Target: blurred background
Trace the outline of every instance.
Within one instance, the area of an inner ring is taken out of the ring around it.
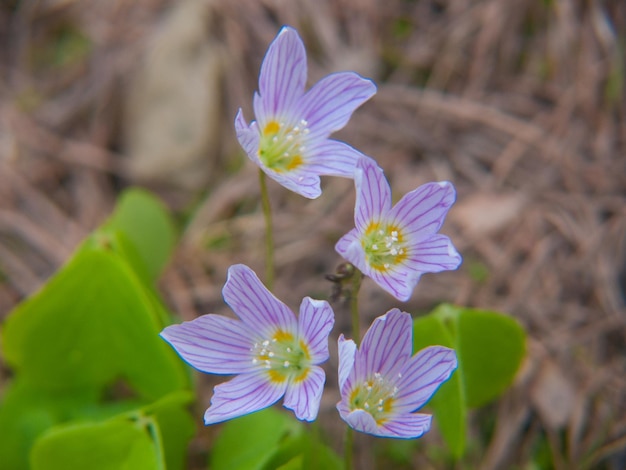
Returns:
[[[67,259],[81,240],[108,217],[121,190],[135,184],[152,190],[173,210],[180,227],[180,244],[159,284],[170,309],[186,321],[201,314],[227,312],[220,294],[229,264],[242,262],[263,273],[263,225],[256,168],[244,156],[236,140],[232,122],[239,106],[252,119],[251,101],[264,51],[284,23],[297,28],[307,47],[310,85],[328,73],[350,69],[375,80],[379,91],[336,136],[375,158],[386,172],[396,200],[425,181],[452,180],[459,194],[442,232],[450,236],[465,259],[459,271],[424,276],[410,301],[402,305],[366,280],[360,294],[364,329],[373,318],[396,306],[419,316],[443,301],[505,312],[519,320],[529,333],[528,356],[513,387],[500,400],[470,416],[471,442],[467,462],[479,469],[591,468],[626,469],[626,2],[619,0],[177,0],[6,0],[0,3],[0,322],[17,303],[37,290]],[[328,299],[334,286],[324,278],[342,261],[333,249],[335,241],[353,226],[354,190],[352,181],[325,178],[321,198],[309,202],[271,182],[278,273],[274,293],[295,309],[304,295]],[[340,441],[343,427],[334,408],[337,398],[334,356],[328,365],[330,390],[324,397],[321,414],[322,431]],[[203,468],[216,426],[201,430],[190,451],[190,468]],[[380,441],[359,435],[356,443],[364,450],[359,468],[372,468],[368,453]],[[350,328],[346,305],[337,299],[335,335]],[[437,457],[424,446],[411,465],[437,469]],[[209,402],[213,381],[202,376],[197,417]],[[0,385],[11,373],[2,366]],[[435,431],[424,442],[439,442]]]

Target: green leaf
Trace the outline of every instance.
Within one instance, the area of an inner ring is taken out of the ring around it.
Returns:
[[[21,380],[13,380],[4,390],[3,400],[0,404],[0,456],[2,456],[2,468],[16,469],[28,469],[28,452],[38,435],[61,421],[73,417],[76,411],[96,399],[93,394],[71,394],[62,393],[52,394],[43,390],[30,387]]]
[[[154,416],[155,421],[152,429],[154,433],[158,432],[159,436],[158,441],[161,443],[167,470],[185,469],[188,444],[196,432],[195,421],[185,407],[193,400],[194,396],[190,391],[178,391],[170,394],[156,402],[145,407],[141,412],[149,416]]]
[[[466,443],[466,419],[467,409],[481,406],[498,397],[512,382],[525,354],[525,333],[522,327],[512,318],[496,312],[452,306],[447,304],[440,306],[429,315],[414,320],[414,350],[417,351],[429,345],[440,345],[450,347],[456,350],[459,365],[452,378],[442,385],[428,404],[433,409],[435,420],[453,456],[458,459],[463,455]]]
[[[153,400],[173,391],[188,388],[188,375],[184,365],[170,347],[158,335],[161,325],[152,294],[138,278],[126,262],[114,253],[103,248],[98,250],[82,250],[35,295],[18,306],[7,318],[3,331],[3,347],[6,360],[24,380],[45,390],[92,389],[100,390],[117,379],[124,378],[142,398]]]
[[[512,382],[526,353],[526,342],[525,331],[515,319],[497,312],[446,305],[442,305],[434,313],[456,329],[456,347],[462,371],[464,390],[468,407],[473,408],[483,406],[499,396]]]
[[[287,439],[302,432],[302,424],[287,414],[268,407],[267,409],[235,419],[226,423],[223,427],[215,442],[210,459],[210,469],[215,470],[262,470]]]
[[[287,436],[280,444],[272,456],[263,466],[263,470],[272,470],[279,468],[300,465],[299,467],[292,467],[304,470],[315,470],[321,468],[328,470],[343,470],[343,460],[331,449],[320,441],[320,437],[316,429],[311,429],[315,424],[306,429],[302,428],[300,433]]]
[[[104,228],[122,231],[136,248],[149,276],[153,281],[157,278],[170,256],[176,238],[173,222],[168,212],[161,202],[147,191],[135,188],[125,191],[120,198],[115,211]]]
[[[434,419],[452,455],[458,459],[463,455],[466,443],[466,404],[461,377],[462,372],[459,367],[453,374],[451,378],[441,386],[426,406],[433,410]],[[440,318],[431,315],[414,319],[413,338],[413,347],[415,352],[432,345],[438,345],[455,348],[454,338],[451,333]]]
[[[278,467],[277,468],[276,466],[277,470],[302,470],[304,467],[304,458],[302,454],[299,455],[293,458],[286,463]]]
[[[33,447],[31,454],[31,469],[36,470],[81,470],[85,469],[96,470],[152,470],[162,467],[159,462],[159,452],[146,430],[138,423],[131,420],[117,418],[101,423],[92,423],[70,424],[53,428],[40,437]]]

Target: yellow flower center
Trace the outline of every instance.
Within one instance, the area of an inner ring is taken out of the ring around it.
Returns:
[[[369,413],[376,421],[380,425],[385,422],[392,410],[395,397],[398,391],[397,387],[393,386],[378,373],[375,373],[363,383],[357,386],[351,393],[349,397],[349,405],[351,410],[361,409]]]
[[[277,382],[282,382],[288,379],[296,381],[302,380],[307,376],[310,364],[310,355],[308,347],[304,341],[296,339],[291,333],[281,330],[277,330],[271,338],[255,343],[251,349],[252,355],[252,363],[266,369],[272,381]]]
[[[306,151],[306,137],[309,133],[308,124],[306,120],[301,120],[298,124],[292,127],[282,122],[272,121],[266,124],[262,132],[259,148],[259,157],[261,161],[266,167],[278,172],[292,171],[300,166],[304,163],[303,153]]]
[[[386,271],[399,264],[407,258],[407,251],[405,239],[400,228],[393,224],[387,224],[383,225],[377,222],[372,222],[367,228],[361,241],[368,264],[374,269],[381,271]]]

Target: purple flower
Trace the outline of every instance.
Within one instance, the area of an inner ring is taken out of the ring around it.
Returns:
[[[254,162],[269,176],[285,187],[307,198],[317,198],[321,193],[319,175],[330,175],[352,178],[357,160],[363,155],[345,143],[327,138],[331,133],[344,127],[355,109],[377,92],[374,83],[351,72],[337,73],[326,76],[305,93],[307,67],[305,47],[295,29],[284,26],[270,46],[262,63],[259,78],[259,90],[254,96],[253,104],[256,121],[247,124],[240,109],[234,121],[238,140],[250,159]]]
[[[461,264],[461,258],[448,237],[436,233],[440,228],[450,207],[454,202],[456,196],[454,186],[450,182],[428,183],[408,193],[392,208],[390,187],[382,171],[372,159],[365,157],[358,162],[354,179],[356,188],[355,227],[337,242],[336,251],[398,300],[405,301],[409,299],[415,286],[423,273],[455,269]]]
[[[204,315],[192,321],[167,327],[161,332],[161,336],[170,343],[185,361],[202,372],[214,374],[239,374],[232,379],[215,387],[210,406],[203,417],[206,425],[230,419],[268,407],[284,396],[284,406],[293,410],[298,419],[311,421],[316,418],[325,381],[324,371],[317,365],[328,360],[328,336],[334,323],[334,314],[328,303],[307,297],[303,299],[298,320],[289,308],[269,292],[250,268],[242,264],[230,266],[223,294],[226,302],[238,316],[239,320],[213,314]]]
[[[454,350],[439,346],[427,347],[412,357],[412,316],[397,309],[393,309],[377,318],[366,333],[359,350],[352,340],[345,340],[342,334],[339,339],[339,386],[342,400],[336,405],[341,417],[355,430],[381,437],[408,438],[418,438],[430,429],[431,415],[413,412],[425,404],[441,384],[449,378],[458,365]]]

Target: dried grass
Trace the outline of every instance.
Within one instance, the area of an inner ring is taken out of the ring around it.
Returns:
[[[379,94],[359,110],[339,136],[376,158],[386,171],[396,197],[428,180],[447,179],[457,185],[459,201],[444,228],[465,256],[464,266],[457,272],[425,277],[404,309],[417,314],[443,300],[504,311],[519,319],[530,333],[528,362],[513,388],[489,410],[497,423],[492,441],[480,440],[481,412],[473,416],[474,461],[482,469],[502,469],[531,462],[539,438],[547,436],[555,468],[623,468],[626,444],[626,311],[624,307],[626,278],[626,135],[623,50],[626,27],[626,6],[623,2],[459,0],[441,1],[312,0],[292,2],[277,0],[227,2],[206,0],[208,37],[224,52],[221,114],[225,123],[231,122],[239,105],[251,117],[251,100],[262,55],[281,23],[298,27],[308,48],[310,75],[314,80],[334,70],[353,69],[378,81]],[[13,2],[0,7],[0,264],[4,277],[0,285],[0,315],[38,288],[66,259],[80,240],[107,217],[121,188],[138,182],[129,170],[121,125],[127,80],[145,53],[150,36],[175,3],[162,0],[69,2]],[[231,162],[238,149],[232,130],[226,124],[216,155],[206,161],[213,173],[203,194],[160,181],[145,182],[177,211],[189,210],[204,195],[182,235],[182,243],[160,284],[166,300],[183,319],[225,310],[220,291],[228,265],[241,261],[260,271],[262,267],[262,226],[254,169],[247,165],[233,173]],[[335,240],[352,226],[353,196],[351,182],[324,180],[324,196],[308,202],[272,185],[278,264],[277,295],[295,307],[303,295],[328,296],[331,287],[324,277],[341,261],[332,248]],[[41,54],[67,25],[77,28],[92,44],[88,53],[60,66]],[[361,293],[365,322],[398,304],[366,282]],[[335,436],[340,425],[333,409],[336,395],[323,401],[323,429]],[[548,416],[550,400],[569,397],[562,417]],[[348,326],[343,307],[337,304],[338,330]],[[364,451],[358,468],[372,468],[371,457]],[[558,371],[560,380],[547,382],[546,366]],[[206,441],[193,444],[197,456],[206,453]],[[357,442],[365,450],[374,440],[361,436]]]

